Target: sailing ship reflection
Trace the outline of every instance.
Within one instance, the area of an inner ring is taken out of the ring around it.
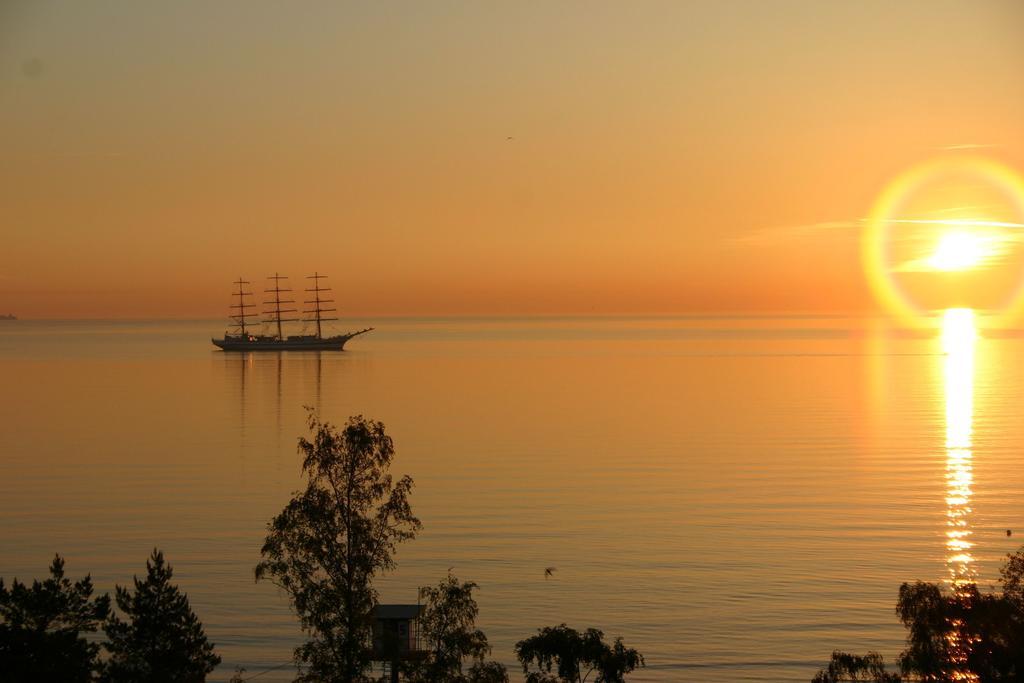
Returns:
[[[244,437],[247,426],[247,413],[253,410],[257,414],[271,407],[276,418],[277,431],[281,432],[283,416],[287,408],[299,409],[307,405],[317,410],[322,408],[323,355],[320,350],[307,351],[225,354],[223,359],[227,376],[237,378],[240,428]]]

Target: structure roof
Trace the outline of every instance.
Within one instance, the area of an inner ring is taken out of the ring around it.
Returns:
[[[418,618],[422,610],[422,606],[417,604],[379,604],[374,609],[372,613],[373,617],[379,620],[399,620],[408,619],[410,620]]]

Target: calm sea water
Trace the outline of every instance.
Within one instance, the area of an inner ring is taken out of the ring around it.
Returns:
[[[0,577],[42,577],[55,551],[65,556],[71,577],[91,572],[101,591],[131,580],[155,545],[164,550],[224,661],[212,680],[226,680],[238,664],[253,674],[288,661],[300,634],[282,593],[252,578],[265,525],[300,484],[296,439],[303,434],[306,404],[336,423],[358,413],[384,421],[397,444],[394,472],[415,477],[414,509],[426,526],[419,539],[400,548],[398,570],[378,584],[384,602],[414,602],[417,586],[437,582],[448,572],[479,583],[480,620],[499,659],[512,666],[512,644],[544,625],[596,626],[642,651],[649,665],[634,681],[807,681],[836,648],[896,655],[904,637],[893,610],[901,581],[949,579],[953,571],[967,571],[987,586],[1024,533],[1024,419],[1024,339],[1004,334],[944,349],[937,333],[900,333],[873,319],[804,316],[643,319],[400,319],[351,321],[378,326],[343,353],[230,354],[214,350],[207,339],[222,330],[219,322],[0,322]],[[261,675],[260,682],[291,680],[291,667]]]

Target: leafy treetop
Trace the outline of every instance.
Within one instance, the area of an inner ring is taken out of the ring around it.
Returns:
[[[310,640],[295,650],[296,662],[309,668],[307,680],[360,681],[368,667],[369,616],[377,597],[371,579],[395,566],[394,555],[398,544],[413,538],[422,525],[412,512],[408,499],[413,483],[407,475],[395,481],[388,471],[394,455],[393,443],[382,423],[355,416],[339,431],[310,412],[309,423],[312,439],[300,438],[298,450],[303,456],[302,469],[307,478],[306,489],[297,493],[270,523],[255,574],[257,580],[267,579],[285,590]]]
[[[594,674],[593,683],[623,683],[627,674],[644,665],[644,659],[636,649],[625,647],[620,637],[611,646],[604,642],[602,630],[590,628],[581,633],[562,624],[555,627],[546,627],[539,630],[537,635],[518,642],[515,647],[516,654],[522,665],[527,683],[585,683]]]

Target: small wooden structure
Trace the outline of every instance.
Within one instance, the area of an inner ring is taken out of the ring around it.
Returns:
[[[391,682],[398,683],[398,665],[400,661],[423,659],[427,655],[420,648],[419,618],[424,608],[418,604],[400,604],[384,605],[376,605],[371,614],[373,638],[371,656],[372,661],[383,662],[390,667]]]

